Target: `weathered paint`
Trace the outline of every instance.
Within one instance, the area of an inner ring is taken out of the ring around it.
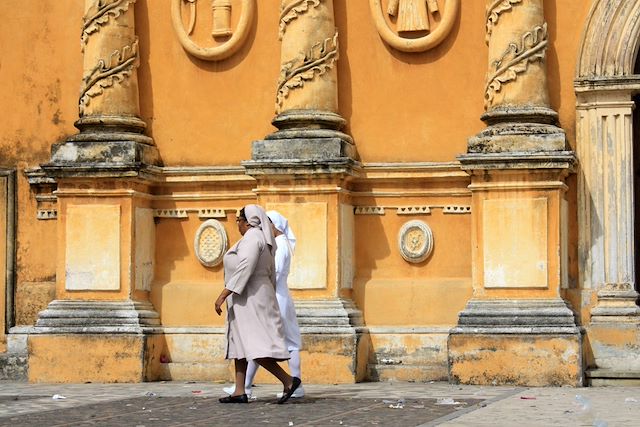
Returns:
[[[449,353],[450,375],[449,380],[455,383],[465,383],[485,385],[499,385],[558,386],[567,385],[578,386],[582,385],[582,374],[581,343],[573,336],[557,336],[553,337],[542,335],[513,336],[505,335],[478,335],[473,337],[456,335],[449,336]]]
[[[106,337],[102,335],[31,335],[28,340],[29,360],[29,382],[83,383],[88,381],[109,383],[116,382],[141,382],[144,378],[144,362],[143,358],[145,342],[144,335],[113,335]]]

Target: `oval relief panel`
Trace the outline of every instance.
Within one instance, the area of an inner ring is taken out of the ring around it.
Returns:
[[[433,250],[434,244],[433,234],[429,226],[422,221],[417,220],[413,220],[404,224],[400,230],[398,237],[398,243],[401,255],[406,261],[413,263],[418,263],[423,261],[429,257]]]
[[[194,241],[195,254],[199,261],[206,267],[213,267],[221,263],[228,248],[228,240],[226,232],[224,228],[220,222],[214,219],[211,219],[204,222],[197,230]]]

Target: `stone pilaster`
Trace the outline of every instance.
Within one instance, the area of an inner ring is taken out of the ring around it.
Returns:
[[[583,384],[582,337],[571,310],[561,297],[561,289],[567,286],[567,243],[568,209],[565,179],[574,169],[575,155],[565,149],[565,132],[556,125],[557,113],[550,108],[546,78],[545,57],[549,38],[543,12],[543,0],[517,0],[502,2],[488,0],[486,25],[489,50],[489,69],[485,91],[485,112],[481,118],[489,126],[468,141],[468,153],[459,157],[463,169],[471,175],[473,247],[473,296],[459,316],[458,325],[451,332],[449,339],[449,373],[451,381],[465,383],[539,385]],[[532,365],[545,367],[531,371]]]
[[[621,159],[633,159],[633,114],[634,104],[629,93],[604,92],[596,94],[579,93],[577,117],[577,131],[579,140],[583,142],[577,146],[580,164],[578,208],[579,216],[579,257],[585,266],[580,271],[580,281],[585,289],[597,293],[597,305],[591,310],[592,321],[601,322],[640,321],[640,308],[635,304],[639,294],[634,289],[635,276],[634,265],[634,205],[633,186],[634,180],[633,167]]]
[[[29,380],[56,382],[133,382],[152,379],[149,368],[158,350],[153,326],[159,325],[159,317],[148,300],[154,269],[155,227],[152,211],[148,173],[161,161],[152,139],[144,135],[145,123],[140,119],[137,71],[139,60],[139,46],[135,31],[134,6],[137,0],[86,0],[81,39],[84,63],[79,102],[79,119],[75,125],[81,132],[53,145],[49,163],[41,165],[45,174],[57,182],[56,196],[58,209],[56,299],[41,313],[29,338]]]

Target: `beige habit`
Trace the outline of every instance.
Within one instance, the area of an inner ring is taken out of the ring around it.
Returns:
[[[227,311],[226,334],[227,338],[226,359],[240,359],[273,358],[279,360],[289,359],[289,353],[285,345],[282,323],[275,292],[275,275],[274,258],[260,225],[253,225],[237,243],[231,247],[224,257],[225,288],[233,292],[227,299]],[[251,216],[249,210],[247,217]]]

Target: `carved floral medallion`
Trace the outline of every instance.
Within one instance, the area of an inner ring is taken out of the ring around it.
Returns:
[[[398,244],[401,256],[407,261],[413,263],[420,263],[429,257],[433,250],[434,244],[433,234],[430,228],[425,222],[417,220],[413,220],[404,224],[400,230],[398,237]]]
[[[207,267],[213,267],[221,263],[224,255],[228,248],[228,238],[225,230],[221,223],[213,218],[204,222],[197,230],[194,241],[194,245],[196,256],[201,263]]]

